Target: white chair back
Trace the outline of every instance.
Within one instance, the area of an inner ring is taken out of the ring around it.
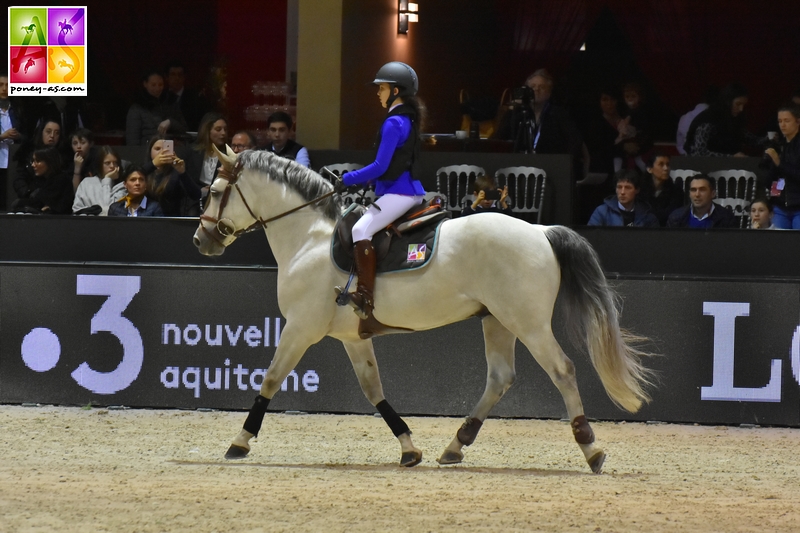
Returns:
[[[749,202],[755,198],[758,185],[756,174],[750,171],[733,169],[710,172],[709,177],[716,180],[717,198],[730,198],[743,199]]]
[[[674,183],[680,190],[684,191],[684,194],[688,192],[685,185],[687,178],[691,177],[700,173],[701,172],[689,169],[674,169],[670,171],[670,178]]]
[[[735,215],[737,222],[737,227],[742,228],[746,228],[750,227],[750,206],[751,202],[748,200],[736,198],[717,198],[715,202],[725,208],[729,209]]]
[[[340,177],[345,173],[351,171],[360,169],[365,166],[360,164],[354,163],[342,163],[340,164],[334,164],[326,165],[325,168],[326,168]]]
[[[437,170],[436,175],[437,190],[442,195],[448,210],[456,212],[460,212],[463,207],[463,200],[465,196],[472,193],[472,187],[477,176],[485,175],[485,170],[481,167],[473,165],[454,165],[441,168]]]
[[[515,213],[536,213],[536,224],[541,223],[546,187],[546,172],[542,169],[535,167],[525,167],[521,166],[503,168],[496,171],[495,178],[498,187],[502,188],[507,185],[509,197],[507,201]]]

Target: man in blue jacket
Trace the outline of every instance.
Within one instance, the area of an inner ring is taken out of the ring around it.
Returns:
[[[636,170],[620,170],[615,174],[616,194],[605,199],[604,203],[595,209],[588,223],[589,226],[625,226],[648,227],[659,227],[658,220],[646,203],[636,200],[640,190],[640,176]]]

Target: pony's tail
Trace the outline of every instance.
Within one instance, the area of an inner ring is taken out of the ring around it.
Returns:
[[[568,334],[577,346],[581,338],[585,340],[591,360],[609,396],[615,404],[630,412],[637,412],[643,402],[649,402],[650,398],[644,387],[652,385],[653,372],[641,364],[642,357],[650,354],[636,349],[631,343],[640,343],[648,340],[620,329],[619,324],[620,298],[608,284],[595,251],[587,240],[572,230],[562,226],[547,227],[545,234],[551,245],[561,269],[560,293],[566,305]]]

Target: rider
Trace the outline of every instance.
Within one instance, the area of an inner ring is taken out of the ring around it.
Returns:
[[[420,148],[420,123],[423,111],[416,95],[418,88],[418,78],[413,68],[403,62],[390,62],[380,68],[372,83],[379,86],[377,94],[382,106],[389,109],[388,115],[380,129],[376,143],[377,149],[375,161],[366,167],[345,174],[340,188],[374,183],[377,200],[371,205],[353,227],[352,234],[356,270],[358,281],[356,292],[348,294],[350,303],[359,317],[364,320],[370,316],[374,306],[373,296],[376,264],[375,252],[371,242],[373,235],[390,224],[422,200],[425,192],[420,182],[414,178],[414,167],[418,160]],[[337,294],[343,292],[342,287],[336,287]]]

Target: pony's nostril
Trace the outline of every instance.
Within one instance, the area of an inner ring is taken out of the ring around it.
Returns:
[[[200,240],[198,236],[196,234],[193,238],[193,242],[195,246],[199,248],[200,246]]]

